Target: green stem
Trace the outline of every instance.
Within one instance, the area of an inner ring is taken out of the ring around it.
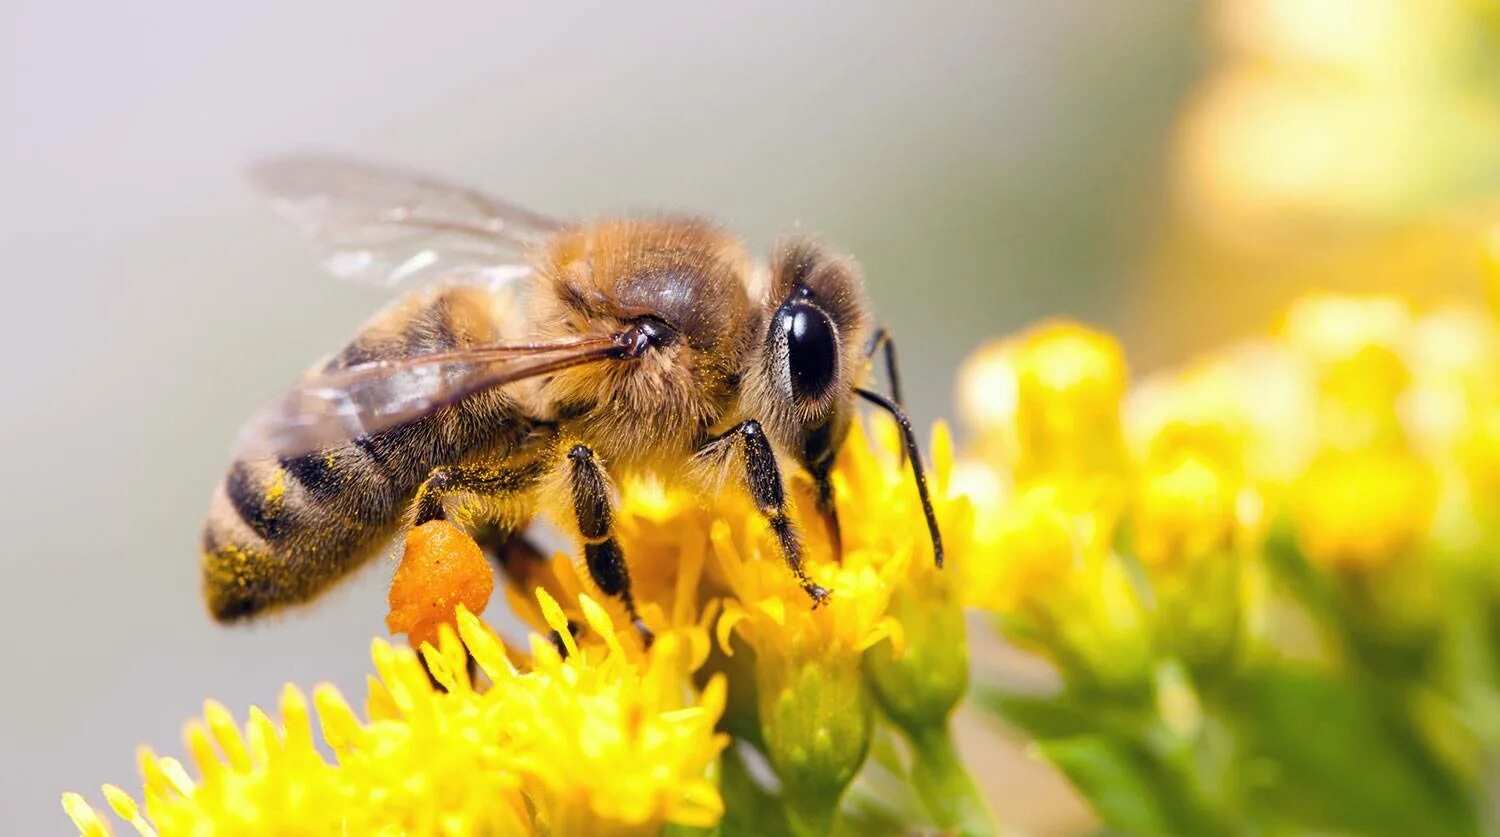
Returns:
[[[1141,730],[1136,745],[1144,758],[1141,767],[1148,787],[1152,787],[1170,828],[1175,833],[1207,833],[1229,835],[1245,833],[1243,824],[1237,824],[1235,817],[1213,781],[1205,782],[1205,766],[1196,762],[1202,742],[1184,742],[1158,717]]]
[[[726,812],[714,833],[729,835],[755,835],[766,837],[789,837],[788,814],[785,801],[758,782],[751,772],[737,746],[730,746],[721,756],[719,781]],[[668,833],[674,836],[689,833],[669,829]]]
[[[912,739],[914,754],[911,779],[914,787],[938,827],[965,835],[994,835],[997,831],[992,814],[959,756],[949,726],[943,725],[916,731]]]
[[[838,797],[831,800],[823,799],[789,798],[787,800],[787,820],[792,834],[823,837],[834,833],[839,819]]]

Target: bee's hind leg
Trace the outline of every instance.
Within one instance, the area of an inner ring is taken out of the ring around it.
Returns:
[[[448,520],[448,501],[461,496],[501,499],[513,498],[532,489],[545,470],[545,463],[540,460],[517,467],[482,465],[440,466],[432,471],[419,489],[413,502],[413,525],[418,526],[437,520]],[[512,579],[534,572],[537,564],[545,561],[540,552],[522,535],[499,523],[485,522],[473,527],[470,533],[491,563]],[[476,674],[477,664],[470,654],[467,664],[471,681]],[[438,683],[429,671],[429,677],[436,687]]]
[[[648,649],[654,641],[654,635],[639,616],[631,587],[631,582],[623,554],[612,532],[613,516],[612,503],[607,476],[593,451],[587,445],[575,444],[568,453],[570,480],[574,513],[583,544],[587,568],[592,579],[602,592],[621,599],[645,645]]]
[[[807,574],[803,564],[802,544],[788,515],[784,489],[779,466],[763,429],[756,419],[749,419],[736,425],[720,435],[712,438],[700,449],[699,456],[705,458],[736,455],[743,466],[747,489],[756,507],[775,533],[785,562],[816,607],[824,602],[830,594],[829,590],[814,582]]]
[[[486,521],[477,524],[471,533],[490,563],[503,574],[509,584],[517,590],[533,591],[539,587],[557,586],[551,570],[551,559],[525,533],[495,522]],[[550,631],[549,638],[560,655],[567,656],[566,646],[558,631]],[[576,638],[581,627],[570,619],[566,628]]]
[[[419,526],[433,520],[448,519],[448,500],[464,496],[500,499],[516,497],[533,489],[546,471],[547,462],[540,458],[520,466],[502,466],[483,464],[447,465],[434,468],[420,487],[414,500],[414,525]]]

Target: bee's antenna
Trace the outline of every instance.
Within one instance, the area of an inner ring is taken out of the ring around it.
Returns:
[[[909,419],[897,404],[883,395],[874,391],[862,388],[856,388],[856,394],[890,413],[898,423],[914,476],[923,510],[930,533],[936,565],[941,568],[944,562],[944,554],[941,536],[929,494],[926,476],[916,439]]]

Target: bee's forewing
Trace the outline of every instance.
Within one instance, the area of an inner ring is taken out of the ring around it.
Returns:
[[[242,429],[236,447],[238,459],[280,458],[307,454],[406,424],[483,390],[617,355],[622,345],[616,337],[594,337],[560,341],[548,344],[502,345],[492,344],[437,354],[361,364],[313,375],[255,415]]]
[[[501,284],[526,275],[526,250],[564,225],[560,222],[465,188],[396,168],[328,155],[273,156],[251,166],[249,174],[254,185],[268,196],[276,210],[299,227],[314,243],[322,266],[337,277],[383,285],[417,282],[435,278]]]

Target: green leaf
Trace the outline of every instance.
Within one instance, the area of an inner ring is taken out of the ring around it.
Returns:
[[[1036,739],[1036,751],[1061,770],[1109,826],[1131,833],[1154,834],[1225,833],[1225,829],[1203,793],[1190,769],[1179,762],[1183,755],[1165,752],[1155,717],[1133,705],[1079,699],[1067,693],[1048,696],[1017,695],[991,687],[976,686],[975,702]]]
[[[1101,728],[1100,716],[1076,705],[1064,695],[1032,695],[1009,692],[993,686],[975,685],[972,696],[974,703],[1034,738],[1040,740],[1066,738],[1097,733]]]
[[[1309,669],[1283,667],[1247,672],[1226,696],[1223,707],[1240,743],[1239,760],[1246,799],[1253,811],[1305,828],[1375,834],[1474,834],[1477,830],[1475,799],[1432,755],[1398,711],[1381,703],[1374,690]]]
[[[1090,803],[1098,815],[1109,825],[1137,834],[1157,834],[1180,833],[1173,826],[1172,817],[1156,791],[1144,777],[1149,773],[1138,752],[1129,747],[1102,737],[1078,737],[1043,742],[1036,745],[1039,752],[1061,770]]]

